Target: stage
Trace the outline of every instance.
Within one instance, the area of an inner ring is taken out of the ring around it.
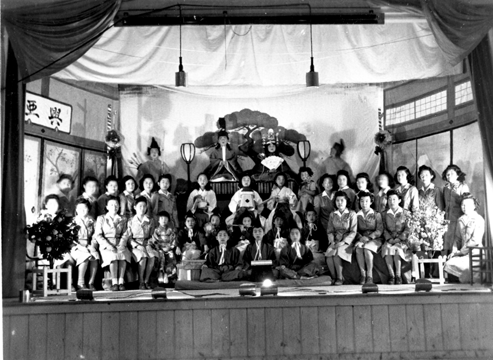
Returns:
[[[414,285],[389,286],[380,284],[378,294],[362,294],[360,285],[279,287],[278,296],[239,297],[238,289],[177,290],[168,289],[168,300],[152,300],[151,291],[94,292],[95,301],[85,302],[75,300],[75,295],[37,298],[33,302],[22,304],[13,299],[4,301],[4,359],[170,359],[174,358],[203,359],[221,358],[316,359],[385,359],[404,358],[408,359],[477,358],[491,359],[493,355],[493,297],[490,289],[479,285],[449,284],[435,285],[430,293],[414,293]]]

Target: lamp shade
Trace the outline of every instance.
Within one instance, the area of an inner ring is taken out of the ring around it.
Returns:
[[[311,152],[311,145],[309,141],[307,140],[302,140],[298,142],[297,146],[297,150],[299,155],[302,160],[302,161],[306,161],[309,157]]]
[[[319,77],[318,72],[312,71],[310,71],[306,73],[306,86],[309,87],[318,87],[319,85]]]
[[[195,145],[192,143],[184,143],[183,145],[182,143],[180,150],[182,159],[188,164],[192,162],[195,157]]]
[[[175,73],[175,86],[180,87],[186,87],[186,72],[182,71],[179,71]]]

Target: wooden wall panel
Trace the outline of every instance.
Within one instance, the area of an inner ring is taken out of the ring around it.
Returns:
[[[271,356],[279,356],[284,354],[284,347],[285,345],[283,339],[283,308],[266,308],[265,311],[266,342],[266,355]]]
[[[101,332],[102,326],[101,317],[101,313],[85,313],[83,316],[83,348],[82,355],[87,359],[101,359],[101,346],[102,336]]]
[[[9,359],[27,359],[29,347],[25,345],[27,345],[29,338],[29,316],[25,315],[19,315],[11,317],[10,327],[11,325],[10,332],[11,334],[9,350]]]
[[[158,311],[156,317],[156,353],[163,358],[175,358],[175,320],[174,311]]]
[[[119,360],[120,332],[120,312],[109,312],[107,313],[101,313],[101,359],[108,360]]]
[[[64,305],[58,307],[38,305],[4,308],[4,357],[11,359],[168,359],[183,358],[190,359],[267,357],[271,359],[282,358],[337,356],[336,357],[374,357],[465,358],[474,357],[493,358],[493,299],[487,296],[475,302],[474,297],[450,298],[441,295],[440,302],[431,301],[430,297],[363,297],[353,300],[325,297],[323,302],[305,298],[284,300],[255,298],[248,301],[172,302],[138,302],[130,304],[111,303]]]
[[[29,315],[29,330],[28,357],[33,360],[47,360],[47,344],[46,340],[47,322],[47,315]]]
[[[65,359],[65,355],[64,351],[65,347],[65,338],[66,334],[65,323],[65,314],[48,314],[47,317],[47,359],[54,360],[61,360]]]
[[[321,354],[332,354],[337,353],[337,343],[336,320],[335,307],[323,306],[318,308],[319,322],[319,332],[320,340],[319,345]]]
[[[156,320],[157,314],[155,311],[142,311],[138,313],[138,353],[141,359],[156,359],[157,330]]]

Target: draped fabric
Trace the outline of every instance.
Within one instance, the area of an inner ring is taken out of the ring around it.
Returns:
[[[182,54],[189,87],[235,86],[244,88],[248,87],[305,86],[305,76],[310,67],[310,33],[308,25],[243,25],[233,26],[182,26]],[[315,69],[319,74],[321,84],[378,83],[448,75],[454,71],[440,50],[429,27],[426,22],[377,25],[313,25],[313,45]],[[59,78],[121,84],[164,85],[174,85],[179,56],[179,27],[125,27],[109,29],[89,51],[76,62],[55,75]]]
[[[493,3],[482,0],[377,0],[370,0],[371,3],[377,5],[386,5],[415,14],[423,15],[426,19],[430,28],[434,35],[435,39],[447,61],[452,65],[456,65],[466,57],[478,44],[484,36],[493,25]]]
[[[477,47],[473,50],[469,56],[474,96],[478,110],[479,124],[483,147],[483,155],[485,179],[485,193],[486,204],[485,208],[486,226],[487,228],[485,232],[486,238],[485,245],[493,245],[493,231],[492,227],[493,223],[493,94],[491,90],[493,89],[493,30],[490,30]]]
[[[24,123],[23,119],[24,97],[24,86],[19,80],[19,75],[16,58],[10,45],[7,54],[5,101],[4,128],[2,141],[3,145],[2,190],[2,275],[3,279],[2,284],[3,297],[13,297],[18,295],[18,291],[24,288],[25,270],[25,256],[26,242],[24,232],[25,219],[24,206],[24,178],[23,173],[24,152],[23,148],[24,140]]]
[[[76,60],[94,45],[103,31],[109,27],[120,5],[121,0],[62,0],[44,4],[3,10],[2,17],[16,55],[22,79],[26,81],[31,81],[48,76],[66,67]]]

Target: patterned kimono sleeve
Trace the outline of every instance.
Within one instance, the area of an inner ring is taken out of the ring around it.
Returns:
[[[350,211],[349,216],[349,227],[342,241],[348,245],[351,245],[355,238],[357,233],[357,217],[355,212],[354,211]]]
[[[375,214],[376,228],[374,232],[369,235],[369,238],[374,239],[380,238],[382,235],[384,231],[383,226],[383,222],[381,214],[377,212],[375,212]]]
[[[206,198],[209,205],[208,208],[208,212],[211,213],[213,209],[215,209],[217,205],[217,201],[215,192],[213,190],[209,190],[207,193]]]
[[[112,246],[107,240],[104,236],[103,227],[104,221],[104,217],[105,216],[101,215],[97,217],[96,225],[94,234],[94,238],[97,242],[102,250],[109,249],[107,248],[112,248]]]
[[[460,251],[462,254],[467,255],[469,252],[469,247],[474,246],[481,246],[482,244],[483,237],[484,233],[484,228],[485,226],[484,219],[478,215],[475,219],[474,224],[474,228],[470,238],[468,239],[464,239],[464,244]],[[459,228],[459,226],[456,227]]]

